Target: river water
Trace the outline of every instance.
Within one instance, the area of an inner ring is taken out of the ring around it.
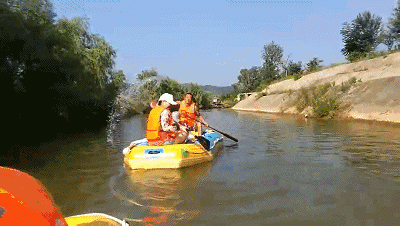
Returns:
[[[238,143],[225,138],[223,147],[212,162],[180,170],[127,171],[123,165],[122,149],[132,141],[144,138],[146,118],[144,114],[120,121],[111,135],[104,131],[61,136],[38,147],[27,148],[26,155],[21,158],[21,164],[16,167],[29,173],[40,180],[48,189],[65,216],[94,212],[105,213],[118,218],[157,220],[162,225],[365,225],[399,225],[400,216],[400,126],[395,124],[359,121],[307,120],[292,116],[213,109],[202,113],[210,125],[239,139]]]

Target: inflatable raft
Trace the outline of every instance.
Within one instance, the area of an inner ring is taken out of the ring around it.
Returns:
[[[90,214],[85,214],[72,216],[65,218],[66,222],[67,222],[68,226],[88,226],[92,225],[111,226],[131,226],[125,220],[121,220],[112,216],[106,214],[98,213],[88,213]]]
[[[123,152],[124,156],[124,162],[127,167],[131,169],[154,169],[177,168],[182,168],[191,166],[212,160],[214,155],[222,148],[222,143],[223,139],[221,135],[212,130],[206,130],[201,137],[197,137],[195,143],[185,144],[174,144],[159,146],[149,146],[146,139],[139,140],[134,142],[135,146],[130,150],[126,147]]]

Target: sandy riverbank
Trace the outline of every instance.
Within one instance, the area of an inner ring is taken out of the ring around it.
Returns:
[[[396,96],[400,94],[400,53],[394,53],[387,56],[359,62],[344,64],[304,76],[298,80],[289,79],[275,84],[270,85],[267,89],[263,91],[264,97],[261,93],[253,95],[248,98],[237,103],[232,109],[275,113],[305,114],[305,112],[297,112],[296,108],[292,107],[293,97],[300,88],[314,86],[326,83],[333,83],[337,86],[353,77],[362,81],[354,86],[345,94],[341,96],[341,102],[348,106],[342,116],[358,119],[384,121],[400,123],[400,97]]]

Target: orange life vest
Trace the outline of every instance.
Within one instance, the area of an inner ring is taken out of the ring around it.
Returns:
[[[187,104],[185,100],[183,100],[180,105],[179,111],[180,123],[181,124],[185,124],[185,123],[190,127],[194,125],[196,121],[194,119],[196,116],[195,107],[195,103],[192,102],[189,106]]]
[[[163,131],[161,127],[161,115],[162,111],[167,109],[161,106],[157,106],[151,110],[148,117],[147,126],[146,137],[149,143],[149,145],[155,145],[159,146],[164,144],[165,141],[173,141],[175,137],[175,132],[171,131]],[[171,121],[171,125],[173,123],[172,119]],[[167,110],[169,113],[170,114],[169,110]]]

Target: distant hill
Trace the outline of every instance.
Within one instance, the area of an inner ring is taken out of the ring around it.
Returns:
[[[205,91],[207,91],[215,95],[219,96],[232,92],[234,90],[233,86],[220,86],[204,85],[206,86],[201,85],[201,88]]]

